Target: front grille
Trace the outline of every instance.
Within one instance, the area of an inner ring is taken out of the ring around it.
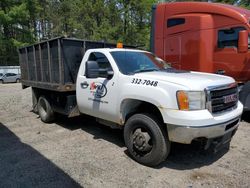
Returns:
[[[226,111],[231,110],[237,107],[238,97],[238,90],[237,85],[233,85],[225,87],[225,86],[214,89],[208,90],[208,96],[209,108],[212,113],[217,113]]]

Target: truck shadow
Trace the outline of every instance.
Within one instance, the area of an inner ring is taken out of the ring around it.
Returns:
[[[205,166],[207,166],[215,162],[219,159],[225,154],[229,151],[229,146],[230,145],[226,146],[216,153],[215,153],[211,150],[207,150],[205,151],[193,144],[189,145],[174,143],[172,143],[171,150],[171,151],[166,161],[159,165],[157,168],[162,168],[164,167],[179,170],[185,170],[199,168]]]
[[[110,142],[115,144],[120,147],[125,147],[123,139],[123,130],[121,129],[111,129],[113,128],[98,123],[93,117],[85,115],[83,115],[71,118],[68,118],[64,116],[59,115],[59,119],[57,116],[57,119],[56,124],[60,125],[62,127],[72,130],[80,129],[92,135],[94,139],[102,139]]]
[[[219,159],[228,151],[228,146],[218,152],[214,154],[211,150],[205,151],[201,149],[196,145],[192,144],[193,145],[189,145],[174,143],[172,143],[171,151],[166,161],[155,168],[157,169],[166,167],[168,168],[180,170],[200,168],[200,167],[209,165],[215,162]],[[61,117],[56,123],[61,126],[68,129],[73,130],[80,129],[92,135],[94,139],[102,139],[115,144],[120,147],[125,147],[123,139],[123,130],[117,129],[113,129],[104,125],[97,123],[94,118],[85,115],[80,117],[71,118]],[[123,152],[128,156],[129,156],[127,149]]]
[[[21,142],[21,140],[11,131],[4,125],[0,121],[0,187],[24,187],[28,188],[39,187],[82,187],[62,170],[41,154],[33,148],[26,144]]]
[[[241,121],[242,120],[246,122],[250,123],[250,111],[246,111],[245,113],[244,111],[241,117]]]

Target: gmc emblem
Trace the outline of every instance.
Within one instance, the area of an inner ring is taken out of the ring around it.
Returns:
[[[237,94],[233,94],[231,95],[225,96],[224,99],[224,103],[228,103],[235,102],[239,99],[238,98]]]

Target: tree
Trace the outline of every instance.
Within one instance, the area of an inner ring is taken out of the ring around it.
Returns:
[[[122,42],[128,44],[141,46],[145,49],[149,49],[149,45],[151,14],[151,8],[153,4],[165,1],[163,0],[78,0],[0,0],[0,65],[14,65],[18,64],[18,59],[17,48],[26,45],[60,36],[66,36],[97,41],[116,42]],[[250,0],[214,0],[214,2],[221,2],[231,4],[238,4],[243,7],[250,8]],[[176,0],[167,0],[167,2]]]
[[[28,2],[26,1],[2,0],[0,3],[0,32],[1,30],[0,37],[0,61],[1,65],[15,65],[18,61],[17,50],[16,48],[21,46],[26,45],[35,41],[35,39],[32,35],[30,24],[30,15],[28,11]]]

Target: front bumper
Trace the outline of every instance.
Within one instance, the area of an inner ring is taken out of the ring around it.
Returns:
[[[164,121],[167,126],[168,134],[170,141],[179,143],[190,144],[194,140],[200,138],[210,139],[223,136],[228,133],[236,129],[237,129],[239,121],[240,121],[240,117],[243,111],[243,105],[239,102],[236,109],[226,112],[219,114],[211,114],[208,110],[188,111],[184,111],[165,109],[162,114],[163,114]]]
[[[235,119],[219,124],[204,126],[194,126],[196,127],[188,126],[181,126],[168,124],[167,127],[169,139],[170,141],[175,142],[187,144],[189,144],[194,140],[198,139],[203,138],[210,140],[214,138],[220,137],[224,135],[229,134],[238,128],[240,117],[235,118]]]

